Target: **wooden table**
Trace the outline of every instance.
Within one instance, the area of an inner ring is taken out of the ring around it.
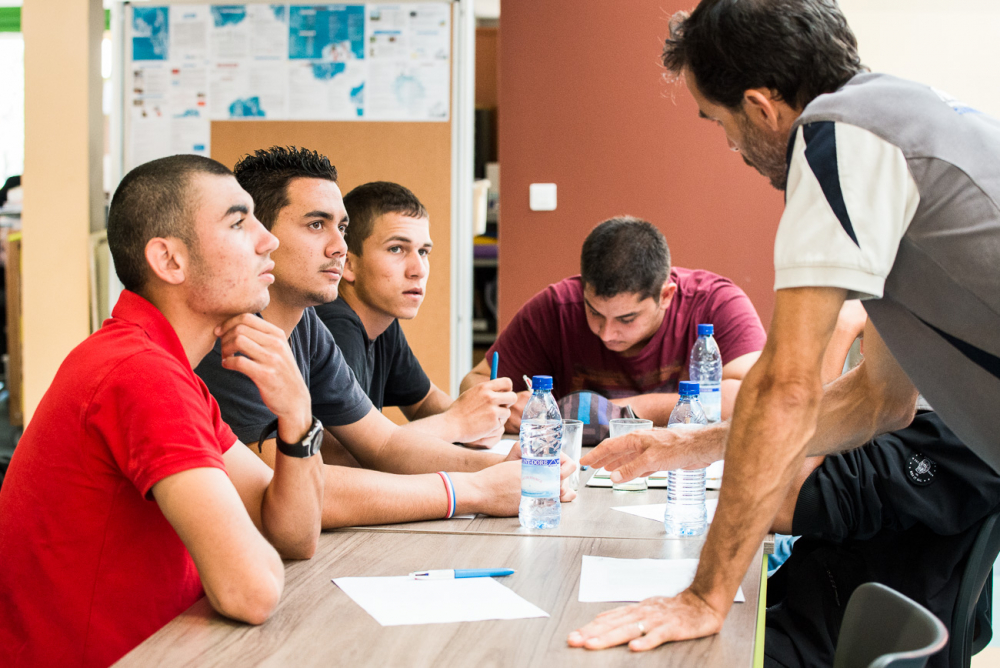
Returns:
[[[322,534],[317,554],[312,560],[287,564],[285,592],[271,620],[256,628],[220,617],[204,598],[124,657],[116,666],[305,666],[354,665],[387,666],[592,666],[627,665],[748,667],[752,665],[760,583],[760,551],[742,582],[746,602],[733,607],[719,636],[666,645],[646,653],[631,653],[625,646],[597,652],[569,648],[564,641],[569,632],[589,622],[596,614],[621,604],[577,602],[582,556],[680,558],[697,556],[702,541],[693,541],[538,535],[523,536],[474,534],[467,531],[404,534],[394,531],[341,531]],[[549,618],[412,626],[382,627],[330,581],[333,577],[398,575],[425,568],[506,566],[517,569],[515,574],[499,581],[550,614]]]

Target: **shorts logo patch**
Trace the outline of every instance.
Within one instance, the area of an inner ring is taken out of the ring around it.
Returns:
[[[910,457],[907,463],[907,473],[910,480],[915,484],[921,486],[927,485],[931,483],[936,473],[937,465],[934,461],[920,453],[916,453]]]

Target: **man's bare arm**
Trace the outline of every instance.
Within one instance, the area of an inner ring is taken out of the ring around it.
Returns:
[[[363,526],[440,519],[446,515],[448,501],[443,481],[438,474],[402,475],[326,464],[323,468],[325,490],[322,519],[323,530],[351,526]],[[473,473],[449,473],[454,486],[457,505],[455,514],[480,513],[493,516],[507,517],[517,515],[520,498],[520,463],[515,461],[507,461]],[[268,439],[263,445],[259,463],[266,468],[274,463],[276,451],[274,439]],[[562,502],[572,501],[576,494],[565,484],[562,491]],[[566,460],[562,470],[564,480],[573,472],[574,466]],[[255,444],[250,450],[257,455]]]
[[[874,327],[869,321],[864,328],[865,358],[858,367],[826,386],[815,433],[807,445],[807,454],[812,456],[839,453],[859,447],[878,435],[908,426],[914,417],[918,392],[892,355]]]
[[[834,332],[828,345],[823,361],[821,378],[824,384],[830,383],[842,375],[849,350],[857,338],[862,335],[867,322],[867,315],[864,308],[859,300],[847,300],[842,306]]]
[[[499,441],[503,434],[504,426],[510,415],[510,407],[518,398],[511,390],[511,381],[507,378],[500,378],[475,385],[463,393],[454,401],[445,393],[433,385],[425,398],[418,404],[400,408],[411,422],[403,426],[450,442],[465,443],[487,448]]]
[[[259,516],[260,529],[282,555],[289,558],[309,558],[315,553],[321,527],[323,490],[322,459],[319,454],[306,458],[291,457],[281,454],[275,463],[273,477],[264,478],[259,464],[242,447],[231,447],[225,456],[227,469],[233,482],[251,502],[247,509],[251,516]],[[282,330],[255,315],[245,314],[227,320],[215,330],[221,344],[222,366],[245,374],[255,383],[265,404],[278,417],[277,428],[278,436],[288,443],[297,443],[304,438],[312,422],[310,395]]]
[[[781,503],[770,530],[774,533],[791,534],[795,508],[799,494],[804,483],[814,470],[822,464],[825,458],[821,457],[807,457],[788,490],[784,499]]]
[[[770,525],[796,473],[801,469],[807,444],[815,429],[823,393],[820,377],[822,359],[845,297],[845,290],[832,288],[797,288],[778,291],[773,322],[762,357],[745,378],[737,403],[726,453],[726,468],[717,511],[702,551],[697,574],[691,586],[675,598],[651,598],[639,604],[607,612],[592,623],[569,636],[570,644],[596,649],[628,642],[632,650],[648,650],[664,642],[712,635],[720,630],[743,576]],[[635,629],[639,621],[648,629],[644,636]]]
[[[216,611],[231,618],[254,624],[261,624],[270,616],[279,600],[284,585],[284,568],[279,555],[255,527],[244,507],[244,503],[224,471],[214,468],[196,468],[177,473],[157,482],[152,489],[153,497],[191,555],[197,569],[208,600]],[[229,449],[246,449],[238,443]]]
[[[364,467],[394,473],[425,473],[439,471],[478,471],[504,460],[502,456],[485,452],[479,452],[455,446],[440,439],[412,430],[401,428],[393,423],[373,407],[367,416],[349,425],[328,427],[337,439]]]
[[[905,427],[913,420],[917,391],[888,350],[870,321],[864,326],[865,357],[859,366],[824,387],[816,430],[807,443],[807,456],[818,456],[842,452],[861,446],[880,434]],[[693,432],[656,431],[638,432],[605,441],[581,459],[583,465],[603,466],[612,472],[612,479],[621,478],[625,480],[654,471],[697,467],[724,457],[729,425],[724,424]]]

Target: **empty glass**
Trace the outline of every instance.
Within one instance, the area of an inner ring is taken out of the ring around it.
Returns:
[[[574,472],[569,478],[569,485],[574,491],[578,491],[580,486],[580,469],[579,460],[582,455],[582,437],[583,421],[572,419],[564,419],[562,422],[563,427],[562,432],[562,452],[576,463],[576,468]]]
[[[643,419],[633,418],[616,418],[609,421],[610,432],[609,437],[613,438],[624,435],[633,431],[652,429],[653,425],[652,421]],[[647,477],[638,477],[626,482],[620,483],[613,483],[613,489],[619,491],[645,491],[648,487]]]

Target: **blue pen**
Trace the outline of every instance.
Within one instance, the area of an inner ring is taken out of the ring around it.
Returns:
[[[501,577],[513,574],[515,569],[446,569],[444,570],[430,570],[410,573],[410,576],[418,580],[434,580],[485,577]]]
[[[490,380],[494,380],[497,378],[498,368],[498,351],[494,351],[492,358],[491,369],[491,373]]]

